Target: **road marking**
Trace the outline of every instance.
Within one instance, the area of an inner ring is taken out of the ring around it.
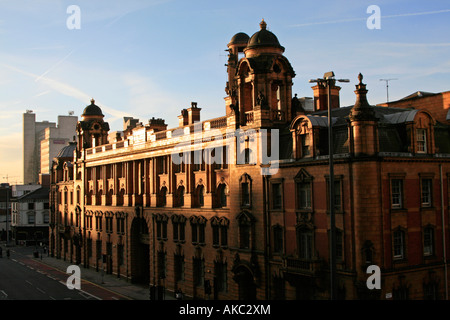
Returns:
[[[0,289],[0,294],[1,292],[4,297],[5,300],[8,296],[5,291],[1,290]]]
[[[85,291],[81,290],[80,290],[79,294],[81,295],[87,299],[88,299],[90,298],[86,298],[86,294],[89,297],[91,297],[98,300],[102,300],[102,299]]]
[[[52,300],[57,300],[51,296],[48,297]]]
[[[19,262],[15,259],[11,258],[12,261],[17,262]]]
[[[41,293],[46,294],[46,292],[41,289],[37,287],[36,286],[36,290],[40,291]]]
[[[24,281],[26,282],[30,285],[33,286],[33,284],[27,280]]]

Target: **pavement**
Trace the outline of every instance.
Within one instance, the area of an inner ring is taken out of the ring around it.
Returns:
[[[149,291],[149,287],[144,285],[134,284],[125,278],[112,274],[106,274],[106,272],[98,271],[94,268],[86,268],[80,263],[81,278],[82,280],[94,285],[116,293],[129,300],[150,300]],[[43,253],[42,248],[39,248],[39,257],[35,258],[33,253],[35,250],[34,246],[29,247],[10,245],[8,247],[11,252],[11,257],[16,254],[19,254],[31,259],[39,263],[44,264],[61,272],[66,273],[67,267],[74,264],[64,260],[49,256],[48,253]],[[175,300],[173,293],[166,290],[164,300]],[[6,251],[7,247],[3,244],[1,246],[3,250],[3,257],[6,257]]]

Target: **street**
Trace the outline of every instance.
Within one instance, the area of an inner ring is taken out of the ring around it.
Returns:
[[[12,252],[10,258],[6,258],[6,253],[4,250],[3,256],[0,260],[0,300],[82,300],[95,299],[97,298],[82,291],[68,289],[65,284],[61,279],[61,272],[45,266],[32,266],[31,261],[27,262],[24,256]]]
[[[6,247],[2,246],[3,252],[0,261],[0,300],[128,300],[129,298],[106,289],[89,281],[82,280],[81,290],[70,289],[66,286],[66,282],[70,275],[47,264],[42,262],[38,259],[33,259],[32,256],[33,249],[24,247],[13,247],[9,248],[11,253],[9,259],[6,254]]]

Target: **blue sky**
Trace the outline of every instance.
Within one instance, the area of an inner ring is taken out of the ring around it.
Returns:
[[[389,100],[399,99],[419,90],[437,92],[450,90],[450,5],[449,1],[373,0],[272,1],[152,0],[104,0],[82,1],[34,0],[0,0],[0,182],[6,182],[5,176],[9,175],[9,182],[13,183],[22,181],[22,115],[28,108],[35,112],[38,121],[48,120],[55,123],[58,115],[66,115],[71,110],[79,117],[92,96],[102,109],[112,130],[121,130],[123,116],[132,116],[145,123],[152,117],[164,118],[170,127],[175,127],[180,110],[189,106],[191,101],[196,101],[201,108],[203,120],[224,115],[224,105],[226,74],[226,45],[236,32],[245,32],[250,36],[259,29],[259,23],[263,17],[270,31],[276,34],[296,73],[293,90],[300,97],[313,95],[308,79],[321,77],[327,71],[333,70],[338,78],[349,78],[351,82],[341,86],[341,106],[351,105],[355,101],[354,91],[358,73],[362,72],[369,91],[368,98],[371,104],[386,102],[386,83],[379,80],[394,78],[389,84]],[[365,23],[371,15],[366,9],[371,5],[377,5],[381,12],[381,29],[370,30]],[[66,11],[71,4],[80,7],[80,29],[69,30],[66,23],[71,14]]]

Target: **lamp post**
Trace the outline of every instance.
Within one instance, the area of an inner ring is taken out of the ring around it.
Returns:
[[[323,78],[313,79],[309,80],[310,83],[317,83],[327,88],[328,107],[327,105],[328,113],[328,136],[329,158],[329,202],[330,224],[330,236],[329,240],[330,248],[330,300],[336,300],[336,229],[335,225],[334,188],[334,177],[333,148],[332,118],[331,115],[331,87],[335,85],[336,81],[341,82],[349,82],[349,79],[335,79],[333,70],[329,72],[325,73]]]
[[[9,244],[9,228],[8,221],[9,203],[9,184],[6,184],[5,188],[6,192],[6,245],[8,248]]]

